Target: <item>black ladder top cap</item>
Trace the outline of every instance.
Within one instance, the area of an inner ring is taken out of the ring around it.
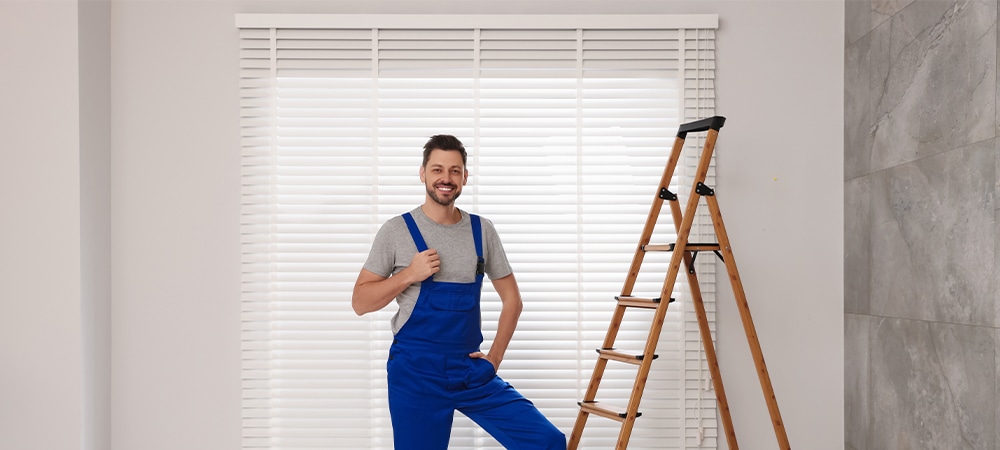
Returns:
[[[686,137],[687,132],[700,132],[712,129],[717,131],[721,129],[724,125],[726,118],[722,116],[715,116],[680,125],[677,135],[679,137]]]

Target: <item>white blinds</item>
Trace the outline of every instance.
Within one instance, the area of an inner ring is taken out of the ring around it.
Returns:
[[[606,328],[679,124],[714,114],[714,16],[337,16],[239,15],[243,185],[242,236],[243,447],[281,449],[392,448],[385,387],[385,357],[391,338],[388,323],[395,306],[359,319],[351,309],[349,296],[380,223],[423,202],[424,194],[417,176],[423,143],[432,134],[455,134],[467,145],[471,175],[458,207],[491,218],[499,231],[521,287],[525,308],[500,372],[568,436]],[[715,448],[716,438],[715,403],[695,318],[681,288],[666,323],[630,448]],[[598,399],[623,405],[634,380],[634,368],[609,365]],[[451,448],[500,448],[493,439],[457,413]],[[585,432],[582,448],[612,448],[619,423],[592,416]],[[635,295],[658,294],[669,261],[647,256]],[[648,316],[627,316],[617,343],[621,349],[641,349],[648,331]],[[488,349],[499,312],[499,299],[487,284],[483,301],[484,349]],[[699,257],[702,287],[710,317],[714,318],[714,265]],[[667,213],[652,242],[671,243],[673,226]],[[685,196],[690,182],[680,175],[674,190]],[[689,148],[702,144],[691,134]],[[684,162],[693,168],[695,151]]]

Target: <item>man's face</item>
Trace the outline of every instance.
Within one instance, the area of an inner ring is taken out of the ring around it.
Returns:
[[[440,205],[451,206],[459,196],[463,186],[467,183],[468,173],[463,163],[460,152],[435,149],[430,153],[427,165],[420,168],[420,178],[425,184],[428,197]]]

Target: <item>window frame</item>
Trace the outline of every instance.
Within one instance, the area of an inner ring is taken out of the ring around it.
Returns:
[[[334,29],[372,30],[373,40],[377,34],[375,30],[501,29],[539,30],[556,29],[592,30],[645,29],[714,30],[718,28],[718,15],[626,15],[604,16],[582,15],[364,15],[238,14],[235,20],[239,29],[270,29],[272,42],[277,29],[321,30]],[[697,416],[694,420],[685,414],[680,420],[682,429],[681,445],[714,446],[716,433],[714,395],[710,393],[711,385],[697,326],[683,326],[682,360],[692,359],[697,362],[689,367],[682,362],[683,391],[697,391],[699,395],[685,399],[697,401]],[[701,67],[685,67],[687,56],[678,57],[681,91],[679,123],[714,115],[714,74],[705,77],[700,73]],[[244,347],[244,408],[259,408],[262,402],[246,393],[261,389],[257,384],[248,383],[247,367],[257,367],[260,349]],[[714,331],[714,266],[699,259],[699,270],[709,272],[699,276]],[[244,449],[261,447],[260,428],[271,427],[267,422],[244,416]],[[697,219],[692,238],[711,235],[711,221]],[[244,266],[260,264],[259,259],[249,255],[258,243],[244,243]],[[244,307],[244,324],[268,320],[258,311]],[[260,284],[260,274],[244,269],[244,286]],[[590,371],[582,367],[578,388],[581,397],[589,379]],[[278,70],[276,49],[272,47],[269,71],[276,79]],[[480,154],[471,155],[470,165],[474,175],[478,175]],[[244,196],[260,196],[261,190],[244,183]],[[244,214],[255,214],[256,203],[244,201]],[[372,71],[379,73],[377,50],[372,49]],[[377,313],[367,320],[387,321],[388,314]],[[372,371],[381,370],[377,357],[368,362]],[[701,140],[692,138],[685,147],[700,148]],[[247,335],[257,332],[244,326],[243,343],[249,342]],[[706,49],[697,48],[684,51],[714,53],[714,47]],[[641,433],[636,433],[640,438],[633,441],[634,446],[641,447]],[[595,356],[579,363],[584,366],[596,360]],[[714,72],[714,54],[711,67],[705,67],[705,72]],[[478,147],[481,139],[476,135],[472,146]],[[687,381],[690,375],[698,380],[692,385]],[[694,324],[694,317],[685,317],[684,321]],[[595,418],[588,423],[588,429],[594,426]],[[274,106],[253,104],[254,108]],[[370,231],[372,237],[377,228],[376,224]],[[245,136],[244,143],[254,140]],[[610,299],[616,292],[607,292]],[[244,303],[248,291],[244,289]],[[478,206],[472,205],[473,213]]]

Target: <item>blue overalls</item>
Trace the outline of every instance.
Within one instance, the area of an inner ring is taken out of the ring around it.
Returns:
[[[471,283],[438,282],[429,277],[421,282],[418,299],[410,317],[396,335],[390,350],[387,365],[389,404],[394,435],[395,450],[447,450],[455,410],[459,410],[482,427],[507,449],[566,449],[565,436],[538,411],[533,404],[497,375],[491,362],[486,359],[471,358],[469,354],[478,351],[483,339],[481,328],[480,297],[485,268],[483,255],[481,221],[477,215],[470,215],[477,256],[476,281]],[[403,216],[419,253],[428,249],[411,215],[407,212]]]

